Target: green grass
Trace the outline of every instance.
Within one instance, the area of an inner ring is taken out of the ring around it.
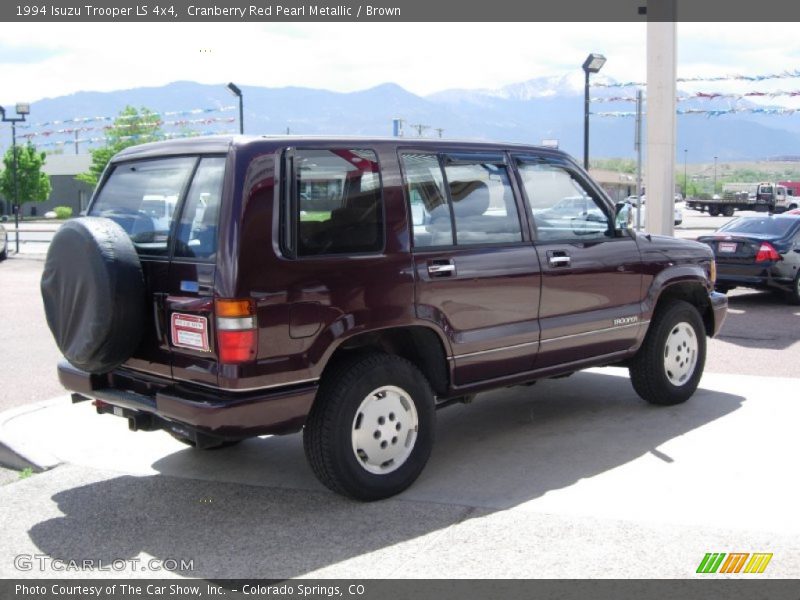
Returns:
[[[331,215],[330,211],[308,211],[300,215],[300,222],[319,222],[329,220]]]
[[[34,476],[34,471],[30,468],[26,468],[19,472],[19,478],[20,480],[30,478],[33,474]]]

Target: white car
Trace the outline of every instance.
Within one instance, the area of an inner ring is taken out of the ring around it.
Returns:
[[[635,226],[636,220],[636,208],[639,204],[638,196],[634,195],[631,195],[625,198],[625,201],[632,206],[633,217],[632,220]],[[677,226],[683,222],[683,212],[680,206],[677,205],[677,199],[674,208],[674,225]],[[641,201],[641,224],[644,228],[646,221],[646,204],[647,202],[646,195],[643,195]],[[676,195],[676,200],[678,196]]]

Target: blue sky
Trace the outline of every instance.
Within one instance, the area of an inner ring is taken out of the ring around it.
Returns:
[[[390,81],[422,95],[450,88],[495,88],[541,76],[578,74],[585,55],[595,50],[609,59],[602,73],[619,80],[645,80],[647,24],[533,23],[493,24],[390,23],[280,24],[244,23],[229,24],[167,23],[146,24],[108,23],[65,24],[43,23],[6,26],[0,34],[0,100],[4,106],[82,91],[103,91],[161,85],[178,80],[273,87],[300,86],[352,92]],[[800,39],[793,24],[685,24],[678,24],[678,76],[768,73],[796,69],[800,64]],[[759,89],[800,89],[800,80],[793,79],[759,83]],[[755,84],[714,84],[714,91],[749,91]],[[695,85],[692,90],[709,89],[709,84]]]

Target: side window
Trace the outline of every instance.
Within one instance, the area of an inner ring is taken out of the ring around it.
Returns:
[[[456,161],[446,160],[445,172],[451,199],[456,229],[456,244],[461,245],[520,242],[522,238],[520,222],[506,167],[504,165],[485,162],[469,162],[462,159]]]
[[[556,165],[523,162],[518,167],[536,226],[537,239],[545,241],[556,240],[586,241],[607,237],[610,231],[608,218],[601,206],[566,169]]]
[[[202,159],[195,173],[185,201],[178,227],[175,256],[181,257],[206,259],[212,257],[217,251],[217,228],[225,167],[225,157],[210,157]]]
[[[305,150],[299,149],[294,154],[294,198],[287,210],[294,210],[291,220],[295,228],[296,254],[302,256],[347,253],[378,252],[383,248],[383,210],[379,167],[376,154],[369,150],[353,149]]]
[[[428,154],[416,154],[410,153],[401,155],[410,207],[413,230],[413,242],[415,247],[423,247],[453,244],[453,239],[451,215],[445,191],[442,173],[437,155]]]

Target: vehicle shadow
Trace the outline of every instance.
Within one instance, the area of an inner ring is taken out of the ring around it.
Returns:
[[[769,292],[737,290],[728,295],[729,306],[725,323],[717,339],[744,347],[759,349],[765,348],[779,350],[788,348],[800,339],[800,306],[789,304],[784,294],[776,292]]]
[[[416,485],[393,499],[367,504],[344,499],[320,487],[305,464],[300,436],[261,438],[218,452],[176,451],[153,464],[161,475],[139,477],[121,476],[59,492],[52,498],[64,515],[36,524],[28,533],[41,552],[64,561],[131,559],[143,553],[161,560],[194,560],[191,568],[177,569],[177,574],[202,578],[282,578],[299,576],[343,561],[373,577],[392,576],[375,553],[390,552],[392,565],[415,559],[415,544],[404,543],[442,530],[457,523],[507,509],[592,478],[648,454],[667,462],[674,460],[658,449],[663,444],[733,413],[743,405],[744,397],[702,389],[686,404],[675,407],[652,407],[637,399],[627,378],[593,372],[577,374],[568,380],[547,380],[532,387],[508,389],[479,396],[471,406],[445,409],[438,414],[437,445],[426,469]],[[695,455],[678,460],[705,461],[707,448]]]

